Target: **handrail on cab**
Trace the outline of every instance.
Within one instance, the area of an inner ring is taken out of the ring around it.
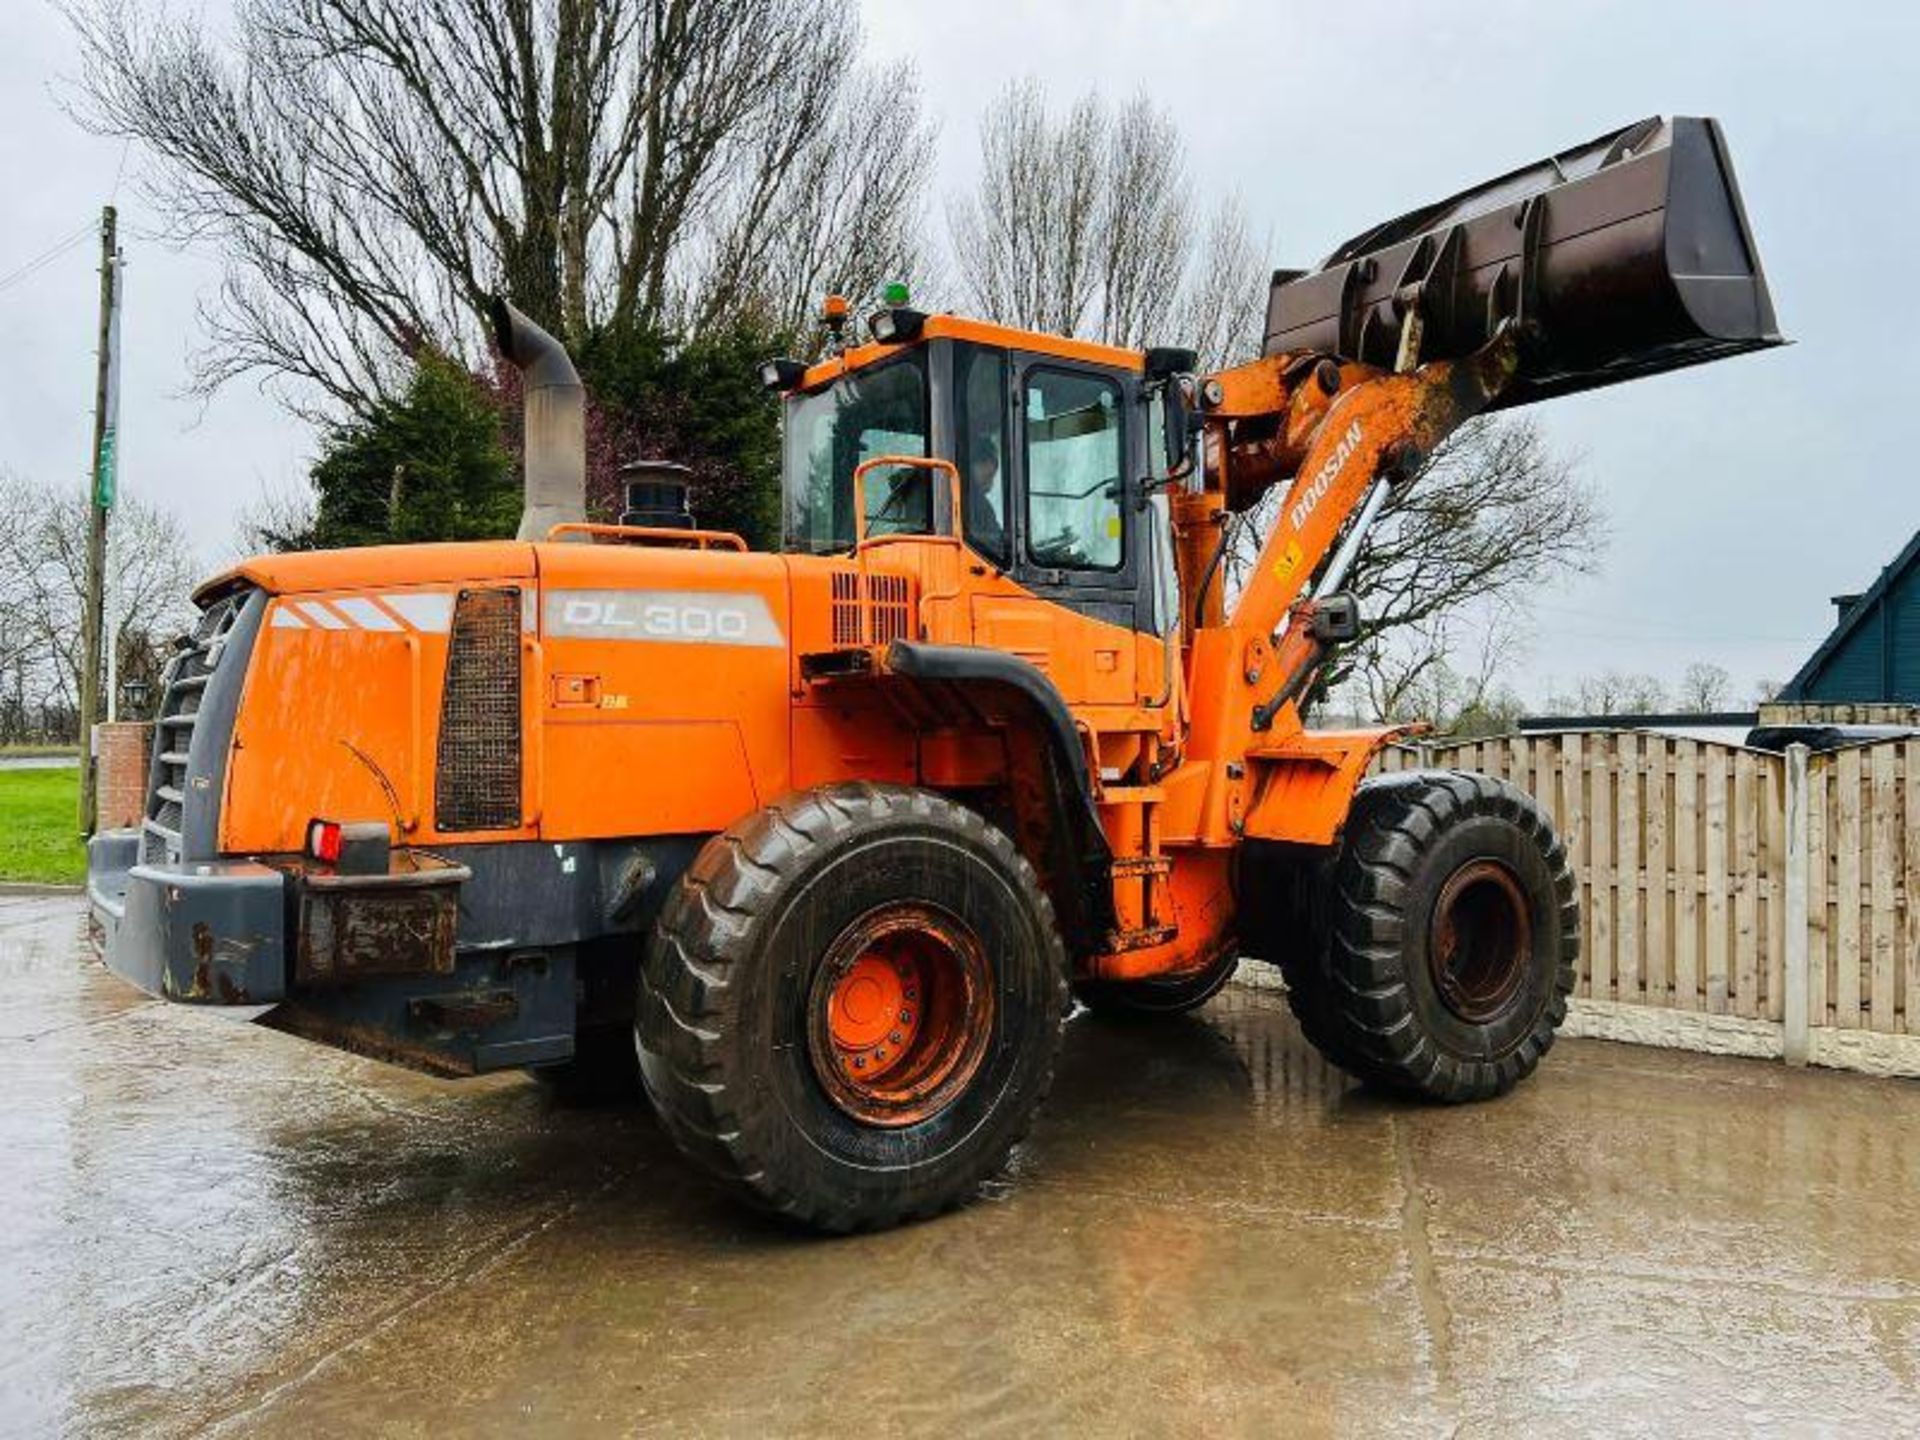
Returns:
[[[567,522],[551,526],[546,537],[551,541],[573,534],[682,548],[744,552],[749,548],[745,540],[737,533],[706,530],[578,522]]]
[[[896,539],[936,539],[959,545],[963,539],[961,479],[957,466],[949,460],[929,457],[898,455],[883,455],[868,459],[855,467],[852,477],[856,552],[869,544],[866,528],[867,520],[864,496],[864,479],[867,472],[881,466],[932,470],[946,474],[950,483],[952,528],[950,534],[879,536],[873,543]]]

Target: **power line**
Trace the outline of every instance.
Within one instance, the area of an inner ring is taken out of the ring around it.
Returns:
[[[0,293],[26,279],[88,238],[96,228],[94,222],[88,222],[78,230],[60,240],[47,250],[23,263],[15,269],[0,277]]]
[[[72,249],[94,232],[95,224],[90,221],[39,254],[24,262],[15,269],[0,276],[0,293],[26,279]],[[131,137],[127,137],[123,142],[108,203],[112,204],[116,201],[123,181],[126,164],[130,151]]]

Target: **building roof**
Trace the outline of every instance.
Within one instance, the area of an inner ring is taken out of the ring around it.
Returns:
[[[1847,702],[1909,702],[1920,700],[1920,605],[1899,603],[1910,596],[1920,601],[1920,533],[1916,533],[1890,565],[1885,567],[1869,589],[1859,595],[1834,597],[1841,613],[1833,629],[1776,698],[1782,701]]]

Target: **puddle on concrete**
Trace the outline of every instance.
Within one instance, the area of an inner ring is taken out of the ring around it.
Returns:
[[[1068,1429],[1447,1433],[1906,1428],[1920,1375],[1920,1089],[1899,1083],[1583,1042],[1563,1044],[1534,1081],[1501,1102],[1462,1110],[1401,1106],[1354,1087],[1304,1045],[1275,992],[1232,989],[1197,1019],[1131,1026],[1075,1021],[1051,1105],[1009,1178],[967,1211],[921,1227],[833,1242],[798,1236],[740,1211],[686,1170],[642,1111],[564,1111],[521,1077],[436,1082],[225,1019],[145,1002],[84,959],[74,900],[0,896],[0,1155],[11,1223],[0,1231],[0,1429],[36,1434],[567,1432],[667,1428],[722,1434]]]

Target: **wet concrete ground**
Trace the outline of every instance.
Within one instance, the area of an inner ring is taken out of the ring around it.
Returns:
[[[522,1077],[439,1083],[211,1014],[146,1002],[85,958],[77,900],[0,894],[0,1429],[25,1434],[846,1433],[1363,1433],[1894,1433],[1920,1424],[1920,1087],[1581,1041],[1563,1042],[1535,1080],[1502,1102],[1458,1111],[1399,1106],[1351,1088],[1312,1055],[1272,991],[1232,990],[1199,1018],[1128,1030],[1076,1021],[1052,1101],[1011,1182],[965,1212],[919,1228],[832,1242],[794,1235],[738,1211],[687,1171],[642,1112],[567,1112]]]

